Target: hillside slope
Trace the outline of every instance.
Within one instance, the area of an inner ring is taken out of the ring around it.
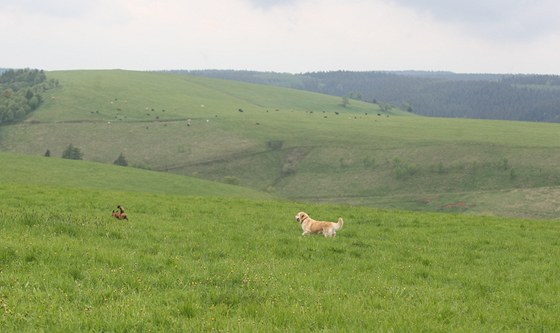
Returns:
[[[263,200],[207,195],[195,198],[200,189],[178,188],[175,195],[158,193],[171,187],[168,183],[157,189],[157,180],[174,179],[179,187],[197,183],[182,177],[80,161],[65,161],[53,158],[8,156],[0,153],[0,160],[9,159],[9,163],[0,166],[10,182],[0,182],[0,323],[3,332],[208,332],[373,332],[377,331],[422,332],[462,332],[559,331],[559,290],[560,224],[546,221],[419,212],[387,211],[363,207],[303,204],[287,201]],[[293,217],[302,208],[318,219],[344,218],[344,228],[333,238],[301,235],[301,228]],[[127,221],[112,219],[111,210],[117,204],[124,204],[130,217]],[[68,187],[53,184],[67,178]]]
[[[201,179],[180,176],[171,174],[85,161],[79,161],[50,157],[44,157],[30,156],[0,152],[0,170],[2,170],[2,184],[7,185],[53,188],[84,189],[123,192],[134,192],[156,194],[199,196],[228,197],[262,199],[271,199],[271,195],[242,187],[208,181]]]
[[[560,122],[560,96],[557,92],[560,88],[560,75],[533,75],[463,74],[448,72],[410,71],[368,72],[338,71],[305,73],[295,74],[224,70],[200,70],[198,71],[182,71],[196,75],[288,87],[338,96],[351,96],[370,101],[374,100],[386,103],[402,106],[419,115],[458,118],[495,119],[525,121]]]
[[[83,151],[85,160],[111,164],[122,152],[130,166],[191,176],[238,185],[270,193],[283,198],[308,202],[346,203],[382,207],[554,218],[559,216],[557,195],[560,184],[560,145],[558,124],[430,118],[419,117],[394,109],[382,111],[379,105],[351,100],[344,108],[340,98],[289,89],[173,74],[118,71],[72,71],[48,73],[61,84],[51,91],[44,104],[23,123],[0,127],[0,150],[43,156],[48,149],[53,156],[59,156],[70,143]]]

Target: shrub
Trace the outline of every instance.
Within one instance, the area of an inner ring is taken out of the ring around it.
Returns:
[[[514,169],[512,169],[514,168],[510,169],[510,180],[512,181],[516,179],[517,177],[517,175]]]
[[[278,150],[282,149],[284,142],[283,140],[269,140],[267,143],[267,145],[268,149],[273,150]]]
[[[344,169],[345,168],[347,168],[351,166],[353,162],[351,159],[340,158],[339,161],[340,167]]]
[[[430,166],[430,172],[436,173],[442,175],[440,174],[445,174],[449,171],[448,170],[441,161],[438,164]]]
[[[395,158],[393,162],[394,169],[395,173],[395,177],[398,179],[406,179],[416,174],[418,170],[418,167],[414,164],[409,164],[406,162],[404,162],[397,158]]]
[[[287,162],[282,165],[282,174],[285,175],[295,174],[297,171],[297,165],[294,163],[290,161]]]
[[[121,152],[117,159],[113,162],[113,164],[123,166],[128,166],[128,163],[122,152]]]
[[[375,158],[371,157],[364,157],[362,161],[364,166],[364,167],[369,168],[374,168],[376,163],[376,162]]]
[[[239,185],[240,182],[238,178],[234,176],[226,176],[223,178],[223,182],[227,184],[234,185]]]
[[[509,167],[509,162],[507,158],[503,158],[499,163],[499,168],[503,169],[504,170],[508,170],[510,166]]]
[[[83,156],[83,154],[80,150],[79,148],[75,147],[71,144],[69,144],[67,148],[63,151],[62,156],[62,158],[67,159],[82,160]]]

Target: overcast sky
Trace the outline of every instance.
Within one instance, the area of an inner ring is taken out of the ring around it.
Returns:
[[[49,70],[78,69],[120,69],[143,70],[178,69],[236,69],[298,73],[310,71],[351,70],[442,70],[466,73],[525,73],[560,74],[560,1],[554,0],[158,0],[0,0],[0,67],[19,68],[25,67]]]

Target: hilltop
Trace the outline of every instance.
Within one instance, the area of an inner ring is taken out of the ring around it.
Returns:
[[[198,71],[183,71],[195,75],[288,87],[338,96],[350,96],[364,100],[396,105],[420,115],[442,117],[549,122],[560,122],[560,93],[560,76],[556,75],[468,74],[439,71],[382,71],[360,72],[344,71],[316,72],[296,74],[246,71],[215,70],[202,70]]]
[[[43,104],[21,123],[0,127],[0,150],[42,156],[48,149],[57,158],[70,143],[81,150],[85,160],[110,164],[122,153],[132,167],[172,173],[246,187],[281,198],[306,202],[334,203],[420,210],[462,212],[516,216],[554,218],[558,217],[560,178],[556,167],[560,162],[560,144],[557,139],[559,124],[433,118],[420,117],[386,105],[341,98],[298,90],[179,74],[116,71],[71,71],[46,73],[60,85],[46,92]]]

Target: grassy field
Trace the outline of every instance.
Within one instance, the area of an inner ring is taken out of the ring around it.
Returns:
[[[153,184],[166,184],[168,177],[186,178],[165,174],[90,163],[0,154],[3,170],[16,164],[4,174],[0,189],[0,326],[3,332],[161,331],[238,332],[389,332],[554,332],[560,330],[560,290],[558,258],[560,254],[560,225],[550,221],[384,210],[344,205],[319,205],[240,196],[227,185],[210,186],[205,193],[178,187],[169,195]],[[333,220],[342,215],[347,223],[334,240],[320,236],[303,237],[294,216],[300,209],[319,219]],[[117,221],[109,215],[116,204],[125,205],[130,221]],[[95,176],[81,177],[83,170],[95,170]],[[129,180],[125,189],[118,185]]]
[[[351,204],[375,207],[555,219],[560,215],[560,155],[559,124],[427,118],[414,116],[395,109],[383,113],[378,105],[351,100],[349,106],[342,108],[340,98],[280,88],[170,74],[120,71],[67,71],[47,73],[60,82],[60,88],[49,91],[44,104],[22,124],[0,127],[0,150],[41,156],[48,150],[56,157],[70,144],[80,148],[86,160],[110,164],[123,152],[130,166],[236,184],[287,199],[305,202]]]
[[[208,181],[200,179],[133,168],[121,167],[99,163],[43,157],[30,156],[7,153],[0,153],[0,168],[3,174],[2,183],[16,186],[41,185],[74,189],[109,190],[127,192],[137,192],[197,196],[217,196],[253,199],[262,199],[273,198],[268,194],[242,187]]]

